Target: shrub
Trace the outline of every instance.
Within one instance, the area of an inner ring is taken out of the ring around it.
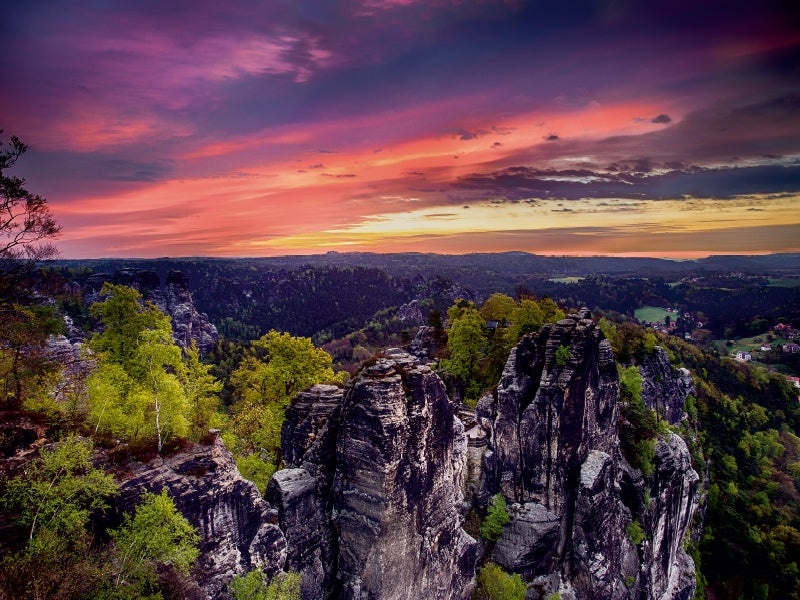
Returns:
[[[479,570],[477,577],[477,586],[472,596],[473,600],[525,600],[526,587],[519,574],[511,575],[505,572],[497,565],[493,563],[488,563]]]
[[[493,499],[488,509],[486,518],[481,526],[481,534],[487,541],[496,541],[502,533],[504,525],[508,523],[510,519],[506,507],[506,503],[503,495],[498,493]]]
[[[570,351],[569,347],[564,346],[560,345],[556,351],[555,356],[556,364],[559,366],[565,366],[570,356]]]
[[[634,520],[625,527],[626,533],[633,544],[637,546],[643,542],[647,537],[643,529],[641,524],[638,520]]]

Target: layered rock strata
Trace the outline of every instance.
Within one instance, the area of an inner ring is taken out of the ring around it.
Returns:
[[[619,393],[617,370],[611,347],[584,310],[555,324],[546,325],[538,335],[524,338],[511,354],[495,394],[484,395],[476,410],[477,422],[488,438],[477,502],[485,505],[493,494],[502,493],[511,505],[511,521],[493,549],[492,559],[531,582],[531,597],[559,592],[562,598],[689,598],[694,590],[694,565],[680,546],[697,505],[698,475],[694,472],[686,445],[678,436],[670,433],[657,441],[653,476],[644,479],[641,472],[630,467],[621,454],[617,432]],[[643,540],[635,533],[638,526],[644,534]]]
[[[193,573],[204,596],[210,599],[218,598],[233,577],[260,566],[269,577],[282,570],[287,557],[287,542],[277,523],[279,514],[261,496],[253,483],[242,478],[230,453],[216,436],[212,444],[194,446],[179,454],[142,463],[132,463],[125,474],[120,477],[120,495],[114,506],[118,513],[133,511],[140,500],[142,492],[160,493],[161,489],[166,488],[177,508],[199,532],[201,537],[200,554]],[[98,455],[97,462],[107,462],[107,457]]]
[[[444,600],[468,598],[472,589],[478,544],[462,530],[459,509],[462,500],[461,491],[466,474],[467,439],[439,377],[411,356],[399,351],[387,351],[387,356],[365,366],[344,393],[319,385],[297,398],[288,412],[281,439],[289,469],[276,473],[268,486],[267,496],[279,509],[279,521],[289,540],[287,568],[298,568],[302,573],[303,599],[323,597],[326,592],[343,599],[389,599],[435,598]]]

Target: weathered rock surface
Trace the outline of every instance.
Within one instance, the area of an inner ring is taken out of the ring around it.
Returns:
[[[615,361],[609,344],[591,320],[587,310],[547,326],[537,335],[524,338],[511,354],[495,394],[482,397],[476,409],[476,420],[488,438],[478,502],[485,505],[493,494],[501,492],[512,505],[511,520],[493,550],[492,559],[537,585],[531,587],[531,597],[559,590],[564,597],[616,599],[684,597],[694,591],[693,564],[680,545],[697,505],[698,476],[692,469],[686,444],[672,433],[657,442],[654,474],[648,478],[629,466],[620,453],[617,426],[619,418],[619,387]],[[647,538],[636,546],[626,530],[636,520],[642,527]]]
[[[685,417],[684,404],[688,396],[695,394],[694,385],[689,371],[684,368],[674,370],[671,365],[669,357],[665,349],[657,346],[654,353],[645,357],[638,368],[640,374],[642,378],[642,399],[649,408],[657,411],[659,415],[672,425],[678,424]]]
[[[209,322],[208,316],[204,313],[198,313],[195,307],[189,292],[189,281],[187,276],[177,271],[170,271],[167,276],[164,292],[164,312],[172,317],[173,338],[178,346],[182,348],[189,348],[194,341],[201,355],[210,353],[219,337],[216,327]]]
[[[160,278],[155,271],[135,269],[119,269],[113,275],[102,273],[94,274],[87,279],[84,302],[91,304],[102,300],[100,293],[105,282],[132,287],[140,293],[144,300],[152,302],[163,312],[172,318],[173,338],[176,344],[184,349],[189,348],[193,340],[202,356],[211,352],[215,343],[220,338],[216,327],[210,323],[205,313],[198,313],[190,296],[188,278],[179,271],[170,271],[167,276],[165,286],[162,290]]]
[[[245,573],[259,566],[270,576],[283,569],[287,554],[286,539],[277,524],[278,512],[262,499],[255,485],[241,477],[231,454],[217,437],[211,445],[196,445],[178,454],[144,463],[133,463],[120,478],[121,492],[115,506],[118,512],[132,512],[143,491],[158,493],[165,487],[179,510],[201,534],[200,555],[194,570],[194,576],[207,598],[217,598],[227,584],[235,575]],[[97,461],[105,461],[105,457],[99,456]]]
[[[362,370],[338,399],[329,387],[317,386],[298,397],[289,410],[282,434],[285,461],[292,468],[276,473],[268,486],[268,497],[278,505],[281,526],[289,534],[289,563],[301,567],[303,599],[322,598],[326,590],[343,599],[409,599],[414,598],[461,599],[469,596],[473,582],[477,543],[463,531],[459,508],[466,469],[467,440],[439,377],[411,356],[395,349]],[[317,587],[318,582],[331,581],[330,587]],[[324,532],[312,540],[314,530]]]

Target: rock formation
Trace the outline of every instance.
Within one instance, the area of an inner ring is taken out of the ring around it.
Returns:
[[[178,271],[169,271],[164,289],[162,289],[159,276],[155,271],[135,269],[119,269],[112,276],[105,273],[98,273],[89,277],[86,284],[85,301],[88,305],[101,300],[100,292],[104,283],[108,282],[134,288],[141,294],[144,300],[152,302],[163,312],[172,318],[173,338],[177,345],[186,350],[194,341],[202,356],[211,352],[215,343],[219,337],[216,327],[210,323],[206,314],[197,312],[190,294],[188,277]]]
[[[387,351],[387,356],[365,366],[344,393],[328,386],[317,386],[298,396],[289,410],[282,434],[283,457],[290,468],[275,474],[268,487],[267,498],[279,508],[279,522],[289,541],[287,568],[301,570],[303,599],[320,598],[326,591],[343,600],[433,598],[445,600],[467,598],[471,592],[478,544],[462,530],[459,509],[462,499],[460,492],[466,472],[466,437],[438,375],[402,351]]]
[[[120,496],[115,503],[116,512],[132,512],[144,491],[158,493],[166,487],[177,508],[201,534],[200,555],[194,570],[194,575],[204,595],[209,599],[217,598],[234,575],[245,573],[259,566],[270,576],[282,570],[286,558],[287,548],[286,539],[277,525],[278,514],[260,495],[255,484],[242,478],[230,453],[216,436],[211,444],[193,446],[184,452],[144,463],[133,462],[119,478]],[[95,461],[104,464],[109,458],[100,452]]]
[[[680,545],[696,509],[698,480],[684,441],[670,433],[657,442],[653,476],[644,479],[641,472],[630,467],[620,452],[617,432],[619,393],[617,371],[611,347],[590,319],[587,310],[554,324],[546,325],[538,335],[525,337],[512,352],[495,394],[484,395],[476,409],[477,422],[488,438],[477,502],[485,505],[493,494],[502,493],[511,504],[511,520],[492,552],[492,559],[508,570],[521,573],[532,584],[532,598],[558,591],[562,598],[690,598],[694,591],[694,565]],[[645,537],[639,541],[634,531],[640,525]]]
[[[674,370],[670,362],[669,356],[664,348],[656,347],[655,352],[645,357],[638,368],[642,379],[642,399],[648,407],[654,410],[671,425],[677,425],[685,416],[684,404],[688,396],[695,393],[694,385],[688,369],[682,368]]]

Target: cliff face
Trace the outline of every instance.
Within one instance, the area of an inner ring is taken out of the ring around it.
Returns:
[[[193,573],[204,596],[211,599],[218,597],[228,583],[235,575],[245,573],[259,566],[269,575],[273,575],[282,569],[286,560],[287,548],[286,539],[277,525],[278,514],[260,495],[254,484],[242,478],[229,451],[225,447],[217,437],[211,445],[195,445],[185,452],[145,463],[132,463],[125,474],[119,477],[120,495],[114,505],[118,512],[132,512],[144,491],[158,493],[166,487],[177,508],[201,534],[200,555]],[[101,454],[97,462],[106,462]]]
[[[282,436],[285,462],[292,468],[276,473],[269,485],[267,496],[279,509],[280,525],[289,536],[289,558],[287,568],[300,568],[303,576],[303,598],[322,598],[324,589],[334,589],[334,596],[346,599],[407,599],[414,598],[463,599],[470,595],[478,544],[462,530],[459,509],[462,499],[460,492],[466,471],[466,439],[439,377],[409,355],[397,351],[364,368],[343,394],[321,385],[299,396],[288,412]]]
[[[688,369],[682,368],[673,371],[669,357],[665,349],[657,346],[654,353],[645,357],[638,369],[642,378],[642,399],[648,407],[654,410],[671,425],[676,425],[684,418],[685,414],[683,408],[687,397],[695,393],[694,385]]]
[[[143,299],[152,302],[163,312],[172,318],[173,338],[176,344],[183,349],[189,348],[193,340],[202,355],[210,353],[219,337],[216,327],[210,323],[206,314],[197,311],[190,295],[188,277],[177,271],[169,271],[163,290],[158,274],[154,271],[134,269],[119,269],[113,275],[102,273],[92,275],[86,282],[85,300],[88,305],[101,300],[100,292],[104,283],[108,282],[134,288],[142,295]]]
[[[610,346],[585,312],[544,327],[538,335],[524,338],[510,356],[495,395],[484,395],[476,410],[477,421],[488,439],[477,501],[485,504],[494,493],[502,493],[513,505],[510,511],[512,518],[491,554],[494,561],[534,582],[534,595],[560,591],[562,598],[662,598],[691,597],[694,590],[693,564],[680,546],[697,504],[698,475],[692,470],[688,450],[680,437],[670,434],[657,442],[654,474],[647,479],[629,466],[620,453],[617,433],[619,391],[616,367]],[[638,541],[630,534],[635,520],[643,529],[646,539]]]

